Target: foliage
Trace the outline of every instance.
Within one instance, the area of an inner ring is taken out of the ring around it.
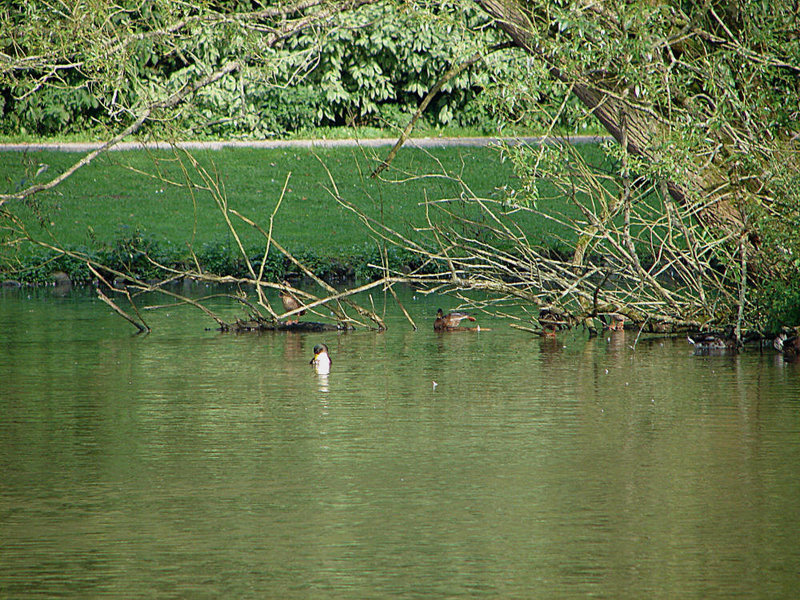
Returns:
[[[435,18],[431,11],[399,7],[390,3],[382,3],[366,7],[341,19],[324,36],[310,31],[289,41],[287,47],[293,57],[309,57],[312,66],[299,87],[320,90],[315,124],[330,124],[376,122],[396,126],[404,125],[421,99],[451,65],[467,57],[493,41],[492,34],[475,35],[486,20],[473,6],[467,8],[452,6],[436,9],[439,15],[448,10],[447,19]],[[433,119],[442,125],[457,121],[464,126],[489,121],[489,115],[486,110],[471,115],[463,109],[474,101],[478,93],[501,69],[495,64],[492,71],[483,68],[469,70],[448,83],[429,109]]]
[[[72,282],[78,285],[88,285],[94,277],[86,266],[86,261],[51,250],[47,250],[29,256],[17,271],[8,273],[8,275],[13,275],[13,279],[23,284],[37,286],[50,285],[54,283],[54,275],[60,272],[66,274]],[[75,251],[88,256],[92,256],[91,251],[85,247],[77,247]]]
[[[766,283],[764,287],[757,292],[757,303],[759,307],[759,323],[763,330],[771,334],[778,334],[783,326],[800,324],[800,281],[795,280],[789,282],[771,281]]]
[[[101,273],[111,281],[117,278],[115,271],[142,281],[157,281],[168,275],[153,262],[172,270],[191,270],[195,268],[194,260],[187,251],[180,251],[167,241],[149,239],[137,232],[124,234],[98,250],[84,246],[64,247],[66,253],[48,249],[28,254],[19,266],[13,269],[6,264],[0,274],[0,280],[13,279],[25,285],[39,286],[52,284],[56,273],[65,273],[75,285],[89,285],[95,278],[87,265],[87,259],[102,266]],[[292,254],[317,276],[329,281],[341,281],[352,280],[369,281],[377,279],[381,273],[369,264],[381,264],[381,253],[373,245],[367,247],[359,245],[348,249],[342,249],[339,255],[322,254],[312,249],[296,248]],[[237,249],[231,247],[224,241],[203,243],[194,255],[203,273],[242,278],[248,276],[247,268]],[[278,251],[271,250],[264,265],[263,280],[277,282],[286,278],[299,279],[306,275]],[[419,267],[419,257],[396,248],[388,248],[389,266],[397,271],[409,271]],[[253,246],[246,249],[254,269],[260,270],[264,249]]]
[[[202,271],[239,277],[246,276],[247,272],[246,266],[243,259],[238,253],[238,249],[232,248],[225,242],[204,242],[199,249],[195,250],[195,257],[199,266]]]
[[[0,30],[5,31],[0,58],[0,89],[5,101],[2,122],[3,132],[28,131],[46,135],[111,126],[144,101],[148,90],[176,70],[179,63],[174,56],[186,36],[176,35],[168,41],[162,36],[153,35],[154,31],[164,27],[171,19],[182,17],[188,8],[171,9],[168,2],[157,0],[151,3],[123,2],[77,2],[68,13],[45,2],[5,3],[0,11]]]
[[[612,169],[589,169],[571,157],[543,151],[512,155],[523,185],[512,202],[539,209],[554,218],[540,196],[539,180],[548,179],[582,211],[583,219],[569,220],[579,236],[573,246],[573,261],[590,261],[598,254],[621,274],[628,268],[640,291],[650,287],[663,298],[663,316],[694,319],[700,324],[738,321],[741,326],[762,330],[768,318],[762,307],[784,290],[789,298],[800,273],[799,190],[797,99],[800,95],[800,39],[796,34],[799,16],[789,2],[749,2],[685,3],[666,0],[614,3],[477,0],[518,44],[528,49],[534,70],[549,75],[576,94],[587,112],[597,116],[620,143],[608,147]],[[513,99],[520,112],[546,111],[556,123],[571,103],[558,103],[522,85],[514,87]],[[667,273],[679,276],[675,285],[682,294],[692,289],[688,304],[676,312],[675,294],[659,287],[657,277]],[[618,306],[630,305],[621,286]],[[616,286],[627,278],[606,280],[606,285]],[[646,262],[643,251],[661,259]],[[773,313],[792,314],[776,305]]]
[[[498,41],[499,36],[476,6],[459,2],[380,2],[362,7],[358,12],[336,14],[324,29],[310,27],[270,48],[264,39],[272,35],[271,19],[250,16],[252,3],[238,0],[222,5],[204,0],[188,6],[159,0],[143,4],[127,0],[119,3],[106,0],[77,4],[73,13],[64,13],[39,0],[0,8],[0,28],[10,33],[0,41],[0,111],[0,134],[58,135],[90,131],[99,136],[147,104],[236,59],[242,67],[198,91],[191,103],[148,124],[153,133],[177,130],[201,137],[240,136],[269,137],[324,126],[376,124],[387,128],[404,124],[424,96],[450,66]],[[505,52],[465,71],[447,83],[427,111],[430,124],[480,127],[489,132],[500,125],[500,117],[515,110],[510,96],[504,107],[481,100],[481,90],[524,72],[518,54]],[[542,95],[559,93],[539,81]],[[26,56],[42,56],[28,66]],[[54,75],[50,65],[60,63]]]
[[[113,270],[145,280],[155,280],[163,276],[158,264],[174,267],[176,263],[176,254],[169,243],[163,244],[144,234],[140,230],[123,227],[116,239],[100,248],[96,257],[98,262]]]

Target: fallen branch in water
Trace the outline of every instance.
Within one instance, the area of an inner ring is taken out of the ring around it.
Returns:
[[[119,315],[132,324],[138,329],[140,333],[150,333],[151,329],[143,322],[138,321],[124,311],[110,299],[97,287],[96,291],[99,298],[108,305]]]
[[[96,288],[96,292],[99,298],[110,307],[119,315],[132,324],[138,329],[140,333],[150,333],[151,329],[141,316],[129,293],[125,290],[114,289],[91,264],[87,263],[88,268],[99,280],[104,282],[107,286],[117,292],[121,292],[125,294],[129,302],[134,309],[139,319],[139,321],[121,309],[120,307],[104,294],[100,288]]]

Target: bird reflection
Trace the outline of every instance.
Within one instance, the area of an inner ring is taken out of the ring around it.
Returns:
[[[624,329],[611,329],[606,336],[606,342],[607,342],[609,351],[617,352],[625,350],[627,347],[627,338]]]
[[[329,376],[327,372],[323,373],[318,370],[317,373],[319,391],[322,393],[329,393]]]
[[[305,352],[303,346],[303,340],[299,335],[283,335],[285,361],[288,363],[294,363],[294,361],[300,359]]]

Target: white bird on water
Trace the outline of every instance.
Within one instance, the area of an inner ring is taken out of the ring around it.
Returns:
[[[313,348],[314,356],[310,362],[315,368],[316,372],[319,374],[329,374],[332,362],[329,355],[327,346],[324,343],[315,345],[314,350]]]

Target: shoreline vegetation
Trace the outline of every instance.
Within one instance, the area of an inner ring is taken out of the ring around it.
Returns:
[[[361,147],[375,148],[395,145],[397,137],[382,136],[373,138],[351,138],[332,137],[267,140],[184,140],[175,142],[147,140],[120,142],[108,148],[109,151],[154,150],[167,150],[173,148],[192,150],[218,150],[226,148],[244,148],[267,149],[300,148]],[[596,144],[612,139],[609,135],[580,135],[546,136],[537,135],[515,136],[490,136],[482,135],[458,136],[410,137],[403,146],[407,148],[432,148],[452,146],[469,147],[479,147],[495,145],[500,143],[538,145],[546,143]],[[0,152],[29,152],[44,151],[67,152],[84,152],[101,148],[106,142],[94,141],[48,140],[42,141],[6,141],[0,138]]]
[[[275,142],[279,143],[324,140],[387,140],[393,143],[401,134],[406,124],[405,120],[401,125],[355,125],[305,127],[280,133],[259,135],[242,133],[234,133],[219,135],[205,134],[195,131],[182,130],[178,135],[170,132],[144,131],[130,136],[125,143],[152,139],[163,141],[176,139],[182,142],[215,143],[219,142],[252,143]],[[596,123],[584,120],[576,126],[532,127],[515,124],[488,124],[482,127],[450,125],[430,125],[423,117],[408,134],[409,139],[418,140],[448,138],[458,139],[479,138],[501,138],[505,139],[541,137],[544,132],[549,132],[551,137],[573,138],[599,136],[607,136],[608,132]],[[107,131],[101,128],[78,131],[64,131],[52,134],[23,132],[0,132],[0,144],[81,143],[100,144],[113,137],[113,131]]]
[[[335,201],[330,192],[331,178],[347,201],[393,228],[413,234],[414,228],[425,226],[424,198],[459,198],[461,180],[480,197],[502,200],[513,196],[518,179],[499,148],[500,137],[471,136],[466,138],[416,138],[407,142],[391,167],[378,181],[368,175],[381,162],[394,138],[251,141],[187,141],[176,145],[127,143],[114,148],[123,151],[104,154],[77,172],[56,191],[44,192],[14,212],[38,238],[46,228],[58,232],[58,244],[77,256],[70,256],[22,241],[6,249],[0,261],[0,280],[9,285],[47,285],[66,279],[80,286],[95,280],[81,255],[146,280],[158,272],[151,260],[177,269],[196,261],[202,269],[220,275],[241,275],[247,267],[212,198],[189,188],[184,162],[188,156],[217,178],[228,206],[266,227],[274,210],[274,237],[318,276],[328,281],[369,280],[378,275],[374,265],[386,264],[399,274],[421,266],[419,257],[375,240],[355,215]],[[0,170],[5,174],[3,185],[8,192],[32,179],[46,181],[74,163],[74,152],[90,149],[86,143],[47,141],[36,144],[0,145]],[[556,254],[562,248],[561,237],[567,233],[531,213],[517,213],[513,218],[534,241]],[[285,257],[271,250],[264,262],[264,278],[276,281],[301,275]],[[237,227],[246,255],[260,268],[264,251],[263,237],[251,227]],[[577,137],[582,153],[593,162],[605,161],[596,136]],[[543,137],[505,138],[506,143],[541,144]],[[545,193],[563,211],[570,211],[567,200]]]

